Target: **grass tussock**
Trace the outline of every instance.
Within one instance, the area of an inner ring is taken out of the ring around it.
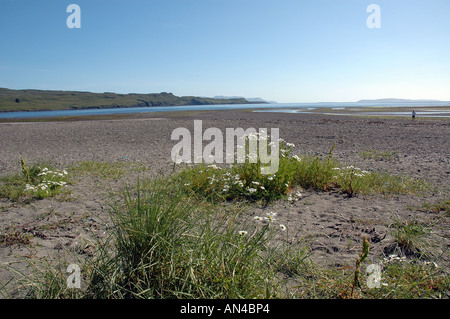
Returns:
[[[157,181],[143,189],[140,185],[135,192],[127,191],[124,195],[125,204],[114,207],[112,214],[115,226],[110,243],[114,248],[112,254],[109,250],[110,246],[103,246],[98,257],[93,261],[89,287],[90,296],[96,298],[269,298],[276,294],[275,288],[266,280],[274,275],[274,270],[260,252],[265,250],[270,236],[269,224],[259,227],[255,224],[247,225],[238,222],[236,216],[225,214],[215,214],[207,213],[202,203],[190,201],[177,188],[167,187],[166,181]]]
[[[405,256],[413,256],[420,259],[431,259],[437,257],[441,252],[437,250],[438,245],[437,244],[439,239],[432,230],[435,223],[439,222],[439,218],[432,222],[427,222],[416,220],[418,219],[404,220],[396,219],[390,227],[391,229],[391,234],[394,239],[394,244],[386,249],[390,249],[389,253],[397,252],[399,254]]]

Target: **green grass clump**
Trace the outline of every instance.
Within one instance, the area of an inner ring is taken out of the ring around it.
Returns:
[[[63,187],[67,185],[69,181],[68,176],[68,172],[65,170],[58,170],[51,165],[51,163],[39,161],[29,166],[25,162],[22,157],[20,161],[21,172],[8,176],[2,177],[0,180],[0,197],[7,198],[14,201],[33,199],[42,199],[55,196],[60,193]]]
[[[274,270],[260,252],[264,250],[270,237],[269,224],[261,226],[256,224],[246,225],[238,222],[236,216],[217,213],[217,207],[210,211],[207,204],[186,198],[178,188],[168,184],[166,180],[158,180],[144,187],[140,186],[133,192],[129,191],[124,194],[125,204],[115,206],[111,215],[115,226],[108,246],[102,246],[96,258],[90,262],[93,268],[90,276],[87,295],[94,298],[267,298],[276,294],[276,290],[268,280],[274,276]]]
[[[423,211],[427,211],[435,213],[438,213],[443,212],[446,216],[450,216],[450,199],[449,199],[434,203],[423,203],[422,206],[417,210]],[[414,209],[413,206],[412,209]]]
[[[327,190],[336,186],[333,178],[334,174],[334,170],[338,166],[338,162],[332,158],[333,147],[326,158],[307,156],[295,156],[292,161],[292,163],[294,174],[292,181],[293,185],[308,189],[321,190]]]
[[[95,161],[83,161],[71,167],[70,168],[71,173],[76,176],[82,176],[89,175],[109,179],[119,179],[129,172],[132,171],[139,171],[146,170],[142,163],[132,163],[120,161],[111,162]]]
[[[415,256],[419,258],[430,258],[434,257],[438,254],[436,250],[437,244],[437,240],[432,231],[432,225],[421,221],[415,220],[395,220],[391,227],[391,232],[395,242],[395,250],[399,251],[399,253],[408,256]]]
[[[394,151],[387,151],[369,150],[364,150],[366,151],[362,151],[358,154],[364,159],[372,159],[381,161],[382,160],[389,160],[394,159],[397,155],[398,154]]]
[[[367,171],[351,166],[335,168],[334,180],[336,184],[344,193],[351,194],[355,194],[359,193],[364,194],[417,194],[425,192],[431,188],[430,184],[420,179],[416,179],[406,176],[398,176],[380,172],[372,171]]]

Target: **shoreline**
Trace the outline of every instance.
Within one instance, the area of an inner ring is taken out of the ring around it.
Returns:
[[[334,107],[322,107],[307,109],[292,107],[287,107],[282,109],[276,108],[269,108],[265,109],[257,108],[250,108],[223,110],[201,110],[159,111],[153,112],[131,113],[104,114],[88,115],[55,116],[39,117],[0,118],[0,123],[37,122],[70,121],[97,120],[112,120],[158,118],[173,118],[189,116],[196,114],[200,114],[214,112],[243,112],[266,113],[273,113],[282,114],[284,109],[298,111],[287,114],[304,114],[349,117],[366,117],[391,119],[400,119],[410,117],[409,115],[391,115],[383,113],[402,112],[412,112],[413,109],[419,112],[429,112],[434,111],[436,116],[428,114],[425,117],[418,114],[416,120],[450,120],[450,106],[432,106],[416,107],[410,106],[394,107],[372,106],[366,107],[344,107],[340,108]],[[444,113],[447,117],[441,117]]]

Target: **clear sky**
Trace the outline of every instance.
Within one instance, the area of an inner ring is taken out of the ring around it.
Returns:
[[[76,90],[97,92],[146,93],[171,92],[176,95],[258,97],[279,102],[355,101],[360,99],[397,98],[450,100],[450,0],[179,0],[0,0],[0,87],[15,89],[29,88],[59,90]],[[71,13],[66,12],[67,6],[73,3],[81,8],[81,28],[68,28],[66,21]],[[381,10],[381,28],[368,28],[366,21],[371,14],[365,11],[370,4],[377,4]]]

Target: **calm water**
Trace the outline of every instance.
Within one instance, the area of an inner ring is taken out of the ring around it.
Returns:
[[[298,113],[299,112],[307,112],[316,108],[331,107],[340,110],[344,110],[348,107],[354,108],[359,107],[381,106],[388,107],[407,107],[430,106],[450,106],[450,102],[416,103],[364,103],[352,102],[344,103],[328,102],[326,103],[286,103],[264,104],[246,104],[224,105],[179,106],[155,107],[116,108],[106,109],[65,110],[45,111],[21,112],[6,112],[0,113],[0,118],[20,118],[43,117],[75,116],[88,115],[124,114],[172,111],[211,110],[255,109],[261,111]],[[393,113],[404,113],[409,116],[410,112],[384,112],[388,115],[396,115]],[[439,111],[439,113],[447,113],[443,115],[449,118],[450,112]],[[416,112],[420,116],[421,112]],[[269,109],[278,109],[276,110],[267,110]]]

